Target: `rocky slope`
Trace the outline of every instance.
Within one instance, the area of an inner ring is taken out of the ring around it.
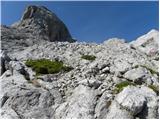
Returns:
[[[29,6],[26,10],[21,20],[10,27],[1,26],[2,35],[1,38],[2,48],[0,56],[1,56],[1,88],[0,92],[1,106],[1,118],[84,118],[88,119],[93,118],[105,119],[126,118],[142,118],[147,119],[154,118],[158,118],[159,100],[159,75],[158,68],[159,64],[158,39],[158,31],[153,30],[134,41],[130,43],[126,43],[123,39],[113,38],[105,41],[102,44],[73,42],[74,41],[71,37],[67,29],[57,16],[47,9],[43,7],[33,6]],[[35,71],[28,67],[25,64],[28,59],[41,59],[43,58],[61,61],[66,65],[74,67],[70,72],[62,72],[54,74],[36,75]],[[95,60],[90,60],[82,59],[82,55],[92,55],[96,57]]]

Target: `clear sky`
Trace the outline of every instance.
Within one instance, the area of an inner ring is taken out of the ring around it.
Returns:
[[[158,29],[159,25],[158,20],[159,22],[158,11],[158,1],[145,1],[141,2],[131,1],[133,2],[125,1],[121,2],[107,1],[96,1],[92,2],[88,1],[75,2],[77,1],[63,2],[50,1],[41,2],[43,1],[35,2],[32,1],[30,2],[25,1],[19,2],[3,1],[1,4],[2,15],[1,21],[3,25],[10,25],[20,19],[25,8],[29,5],[42,5],[46,7],[52,11],[65,23],[69,30],[73,38],[75,38],[79,41],[91,42],[95,42],[100,43],[107,39],[115,37],[127,39],[125,40],[129,41],[134,40],[138,37],[146,33],[152,29]]]

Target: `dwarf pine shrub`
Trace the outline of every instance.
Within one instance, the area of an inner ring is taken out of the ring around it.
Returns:
[[[92,55],[82,55],[81,58],[84,59],[92,61],[96,59],[96,56]]]
[[[46,59],[40,59],[36,60],[27,60],[25,64],[26,64],[26,66],[30,67],[35,71],[37,75],[42,74],[51,74],[58,73],[62,71],[68,72],[72,70],[73,68],[69,66],[65,66],[62,61],[53,61]]]

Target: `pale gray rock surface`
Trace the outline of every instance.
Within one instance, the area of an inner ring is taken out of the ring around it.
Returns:
[[[110,92],[106,91],[102,94],[102,95],[97,102],[97,104],[95,108],[95,117],[99,119],[103,119],[109,111],[109,106],[110,108],[111,103],[113,100],[113,96]]]
[[[56,15],[44,7],[32,6],[28,6],[20,21],[14,24],[10,27],[5,26],[1,26],[2,36],[2,50],[0,54],[1,60],[1,75],[0,79],[1,85],[0,93],[1,113],[1,118],[50,118],[54,119],[61,118],[93,118],[97,119],[116,118],[118,119],[123,118],[143,118],[154,119],[158,118],[158,100],[159,74],[158,70],[159,70],[158,31],[154,30],[139,38],[135,41],[128,43],[123,39],[113,38],[107,40],[100,44],[93,43],[77,42],[70,43],[73,41],[65,25],[59,19]],[[62,72],[55,74],[36,75],[35,71],[25,65],[26,60],[31,59],[35,60],[43,58],[62,61],[64,65],[73,67],[73,70],[66,72]],[[117,89],[116,85],[121,83],[127,81],[135,84],[135,86],[125,86],[122,91],[116,92],[114,91]],[[82,55],[93,55],[96,57],[93,61],[82,59]]]
[[[159,48],[159,44],[158,44],[159,42],[158,37],[159,39],[159,35],[158,31],[157,31],[153,29],[154,30],[152,30],[146,34],[138,38],[137,40],[130,43],[131,46],[136,48],[141,51],[147,54],[147,55],[151,55],[151,56],[158,53]]]
[[[81,85],[79,86],[74,90],[72,95],[68,98],[66,102],[59,106],[56,111],[55,117],[58,118],[76,118],[81,119],[86,118],[90,119],[94,118],[94,109],[96,102],[96,97],[97,95],[95,90],[85,86]]]
[[[143,67],[135,68],[126,72],[124,75],[125,78],[134,81],[134,82],[138,82],[139,81],[141,82],[143,79],[148,73],[147,69],[144,68]],[[141,80],[141,81],[140,81]]]
[[[108,114],[105,114],[107,115],[103,118],[108,119],[133,119],[134,118],[129,111],[125,109],[121,109],[121,106],[115,101],[113,101],[110,107],[110,112],[109,110]]]
[[[131,117],[129,118],[134,118],[138,117],[144,119],[150,119],[157,118],[158,112],[158,98],[155,92],[151,89],[147,87],[143,86],[139,87],[129,86],[127,87],[115,97],[115,101],[111,104],[111,108],[109,113],[106,115],[108,119],[109,118],[128,118],[129,115]],[[121,114],[125,113],[123,112],[125,111],[126,116]],[[126,114],[127,112],[129,113],[127,114]]]

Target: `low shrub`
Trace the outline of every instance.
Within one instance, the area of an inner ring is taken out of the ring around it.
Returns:
[[[114,91],[115,93],[119,93],[120,92],[126,87],[129,85],[131,85],[135,86],[136,84],[128,81],[124,81],[118,84],[116,84],[116,86],[114,87],[116,87]]]
[[[64,66],[63,62],[59,61],[51,61],[47,59],[40,59],[36,60],[27,60],[25,64],[26,64],[26,66],[30,67],[35,71],[37,75],[42,74],[52,74],[57,73],[61,71],[69,72],[69,71],[73,69],[72,67],[68,66]]]
[[[82,55],[81,58],[84,59],[92,61],[96,59],[96,56],[92,55]]]

